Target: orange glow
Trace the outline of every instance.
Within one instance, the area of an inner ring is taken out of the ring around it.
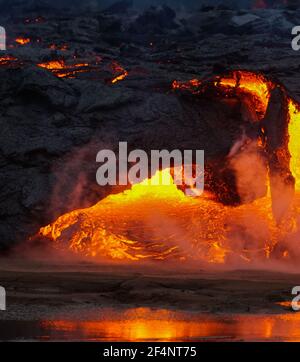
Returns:
[[[62,336],[66,339],[78,339],[86,341],[103,341],[103,340],[132,342],[153,341],[165,342],[172,341],[215,341],[219,340],[232,341],[236,340],[259,341],[270,341],[274,340],[291,341],[300,341],[299,323],[300,319],[300,314],[260,315],[216,316],[188,313],[163,309],[133,308],[120,313],[109,310],[99,311],[98,319],[90,321],[58,320],[41,322],[41,326],[44,332],[50,336]]]
[[[60,217],[53,223],[40,229],[40,235],[50,240],[55,248],[68,251],[98,260],[126,260],[137,261],[146,259],[155,260],[174,259],[182,261],[189,260],[196,260],[209,263],[220,264],[230,261],[241,261],[246,264],[255,261],[270,259],[276,246],[286,235],[288,227],[283,225],[276,225],[273,215],[270,187],[267,194],[251,203],[233,207],[225,206],[217,202],[208,194],[195,198],[188,197],[174,185],[170,170],[166,169],[157,173],[151,180],[147,180],[122,193],[110,196],[87,209],[75,210]],[[270,97],[270,91],[276,86],[260,74],[239,71],[228,77],[217,78],[213,84],[218,90],[249,94],[254,100],[253,104],[260,120],[264,117]],[[296,221],[300,208],[300,146],[299,142],[300,128],[300,114],[297,104],[289,98],[289,123],[288,128],[289,136],[288,145],[291,156],[290,169],[296,180],[296,193],[290,219],[293,230],[297,228]],[[202,87],[202,82],[193,80],[187,83],[173,83],[173,89],[180,89],[182,84],[188,84],[197,87]],[[291,255],[287,247],[276,255],[283,260],[289,260]],[[154,186],[153,181],[160,179],[169,180],[169,186]]]
[[[30,43],[31,39],[30,41],[30,38],[19,37],[15,39],[15,42],[21,45],[25,45],[29,43]]]
[[[290,118],[289,125],[289,149],[291,156],[290,168],[292,173],[296,180],[296,190],[300,192],[300,145],[299,141],[300,131],[300,114],[299,107],[293,100],[289,100],[289,114]]]
[[[5,56],[0,57],[0,66],[4,66],[10,64],[12,62],[16,61],[17,59],[17,58],[7,55]]]
[[[128,71],[126,70],[120,65],[116,62],[113,62],[112,65],[113,72],[119,74],[111,80],[111,83],[114,84],[125,79],[128,75]]]
[[[280,302],[275,303],[279,306],[281,306],[285,308],[291,308],[292,306],[292,305],[291,301],[284,301]]]
[[[181,82],[176,80],[172,83],[172,87],[175,91],[177,89],[186,90],[191,90],[195,89],[195,90],[201,85],[201,81],[197,79],[193,79],[187,82]]]
[[[220,78],[218,85],[225,87],[234,88],[239,91],[243,91],[249,93],[255,97],[256,105],[256,110],[262,117],[265,113],[269,102],[270,92],[274,86],[272,83],[267,80],[264,76],[250,72],[244,71],[233,71],[233,77]]]
[[[236,71],[233,78],[221,78],[218,84],[222,86],[243,90],[253,95],[256,99],[256,111],[264,116],[267,108],[270,96],[270,91],[276,86],[273,84],[264,77],[250,72]],[[299,107],[293,99],[289,99],[289,124],[288,128],[289,138],[289,149],[291,156],[290,169],[296,181],[296,190],[300,192],[300,145],[299,141],[300,129],[300,114]]]
[[[53,60],[55,61],[51,61],[44,63],[37,64],[39,65],[37,66],[47,69],[52,70],[56,70],[65,69],[66,65],[64,60]]]
[[[59,78],[74,78],[78,73],[87,72],[89,69],[89,64],[87,63],[78,63],[69,65],[63,60],[54,60],[38,64],[39,67],[46,69],[50,71],[56,76]]]
[[[207,197],[193,198],[187,196],[174,185],[169,169],[157,173],[152,179],[133,186],[130,190],[120,194],[109,196],[91,208],[73,211],[60,217],[52,224],[40,229],[40,235],[52,240],[54,248],[70,250],[75,253],[100,260],[104,258],[120,260],[129,260],[136,261],[146,259],[154,260],[173,259],[183,260],[190,259],[195,259],[217,264],[224,263],[227,257],[233,257],[248,261],[254,256],[265,257],[269,248],[272,248],[272,237],[273,223],[270,199],[263,198],[250,205],[245,205],[235,208],[227,207],[212,200]],[[263,231],[257,234],[257,242],[261,247],[257,250],[241,250],[235,252],[226,236],[225,224],[240,223],[242,226],[245,212],[256,220],[257,225],[261,224]],[[159,180],[170,180],[170,185],[162,186],[162,183],[155,187]],[[152,210],[156,210],[155,216]]]
[[[68,50],[68,45],[65,44],[61,45],[51,44],[49,47],[49,49],[56,50],[64,51]]]
[[[71,236],[69,248],[76,253],[82,253],[87,256],[98,257],[105,256],[114,259],[126,259],[135,260],[151,258],[156,259],[163,259],[174,252],[178,249],[177,245],[171,246],[165,246],[153,229],[150,221],[148,226],[144,225],[144,221],[156,205],[166,200],[162,213],[166,213],[174,207],[171,205],[181,204],[193,200],[186,197],[176,186],[172,181],[173,180],[168,170],[156,174],[151,180],[151,186],[149,180],[146,180],[140,184],[133,185],[130,190],[118,195],[112,195],[101,201],[90,209],[82,210],[76,210],[59,218],[53,225],[49,225],[40,230],[41,235],[52,239],[59,248],[64,235],[67,230],[78,222],[82,215],[86,215],[86,219],[80,226],[80,230]],[[149,240],[146,247],[136,239],[139,235],[143,233],[148,236]],[[127,229],[133,228],[132,239],[127,233]],[[169,180],[170,186],[164,186],[164,185]],[[110,224],[108,228],[105,226],[106,222]],[[90,224],[89,217],[92,222],[94,225]],[[106,215],[103,219],[100,215]],[[82,243],[83,238],[87,241]],[[133,234],[136,229],[136,235]]]
[[[221,78],[219,84],[222,86],[241,89],[255,96],[256,100],[256,111],[264,116],[267,108],[270,96],[270,91],[276,86],[262,76],[248,72],[236,71],[233,78]],[[299,141],[300,129],[300,114],[299,107],[293,99],[289,99],[289,127],[288,125],[289,140],[288,145],[291,156],[290,167],[292,173],[296,181],[296,190],[300,192],[300,145]]]

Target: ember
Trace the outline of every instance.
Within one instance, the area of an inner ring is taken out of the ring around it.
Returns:
[[[19,37],[15,39],[15,41],[16,43],[21,45],[25,45],[29,43],[30,43],[31,40],[29,39],[31,38]]]
[[[181,82],[176,80],[173,82],[172,87],[173,89],[190,90],[190,91],[195,90],[201,85],[201,81],[197,79],[193,79],[187,82]]]

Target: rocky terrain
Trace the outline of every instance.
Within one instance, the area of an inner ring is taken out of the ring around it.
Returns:
[[[112,191],[98,187],[95,180],[96,154],[100,149],[114,147],[120,141],[130,141],[132,147],[150,148],[154,143],[157,148],[192,147],[205,150],[208,160],[225,156],[239,134],[239,114],[232,114],[232,109],[208,99],[197,100],[172,91],[172,82],[176,80],[205,79],[230,70],[244,69],[261,72],[283,83],[294,98],[300,100],[299,77],[299,53],[291,49],[292,27],[300,24],[300,10],[295,10],[293,6],[262,9],[253,7],[243,10],[233,6],[199,6],[196,11],[186,7],[173,9],[167,6],[155,6],[138,9],[131,6],[131,2],[126,1],[101,9],[86,6],[61,9],[46,3],[26,2],[26,6],[16,0],[8,5],[3,2],[0,23],[7,30],[7,51],[0,54],[0,124],[0,248],[4,250],[18,242],[25,240],[42,226],[47,224],[66,211],[91,205]]]

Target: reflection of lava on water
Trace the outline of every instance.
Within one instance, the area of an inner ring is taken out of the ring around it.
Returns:
[[[55,248],[67,250],[99,260],[103,258],[123,260],[160,260],[170,258],[184,260],[194,259],[214,263],[226,263],[232,261],[241,261],[246,263],[273,258],[284,260],[300,257],[297,253],[298,217],[300,213],[300,145],[297,138],[300,133],[300,115],[297,104],[287,94],[284,88],[259,74],[243,71],[237,71],[227,76],[219,77],[207,82],[193,80],[186,83],[175,81],[172,86],[176,90],[189,92],[196,96],[209,92],[213,92],[228,98],[235,96],[245,98],[253,123],[258,124],[261,130],[260,136],[255,140],[255,147],[266,156],[266,179],[263,193],[235,207],[218,202],[211,194],[206,193],[201,198],[188,198],[173,182],[170,170],[166,169],[158,172],[152,177],[171,181],[169,186],[151,186],[146,180],[140,184],[133,185],[130,191],[110,196],[90,208],[72,211],[60,217],[52,224],[41,228],[39,235],[50,240]],[[240,184],[241,193],[251,185]],[[255,161],[247,165],[251,168],[258,167]],[[239,152],[248,147],[246,142],[241,145]],[[243,157],[240,161],[243,167]]]
[[[105,313],[98,312],[96,320],[81,321],[65,320],[42,321],[41,325],[44,335],[66,338],[99,341],[106,339],[120,341],[170,341],[209,340],[213,341],[217,340],[230,341],[236,340],[255,341],[270,341],[274,340],[289,341],[300,341],[299,327],[299,317],[297,313],[292,314],[266,315],[232,315],[212,316],[208,314],[187,313],[179,311],[172,311],[165,309],[133,308],[120,312],[105,309]],[[104,316],[99,320],[99,314]]]

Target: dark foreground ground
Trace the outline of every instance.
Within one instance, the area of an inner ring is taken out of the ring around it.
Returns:
[[[31,263],[1,260],[0,283],[7,290],[7,311],[0,311],[0,340],[37,340],[136,341],[181,341],[212,340],[278,340],[291,341],[300,340],[300,315],[292,310],[290,305],[292,288],[299,284],[300,275],[263,271],[192,271],[185,267],[175,270],[170,266],[150,265],[142,268],[138,266],[101,266],[85,263],[78,265],[55,265],[47,266],[40,262]]]
[[[294,286],[299,285],[300,275],[263,271],[223,271],[209,272],[205,271],[173,270],[167,266],[163,268],[156,266],[156,270],[151,266],[144,267],[110,266],[97,266],[90,264],[59,266],[45,266],[36,262],[33,266],[28,267],[22,263],[11,268],[8,263],[2,262],[0,274],[1,285],[5,287],[7,292],[7,311],[0,314],[0,319],[29,319],[50,318],[56,313],[64,313],[71,316],[79,310],[92,308],[111,307],[120,308],[135,307],[167,308],[208,313],[281,313],[290,309],[288,305],[285,307],[277,303],[292,301],[291,291]]]

